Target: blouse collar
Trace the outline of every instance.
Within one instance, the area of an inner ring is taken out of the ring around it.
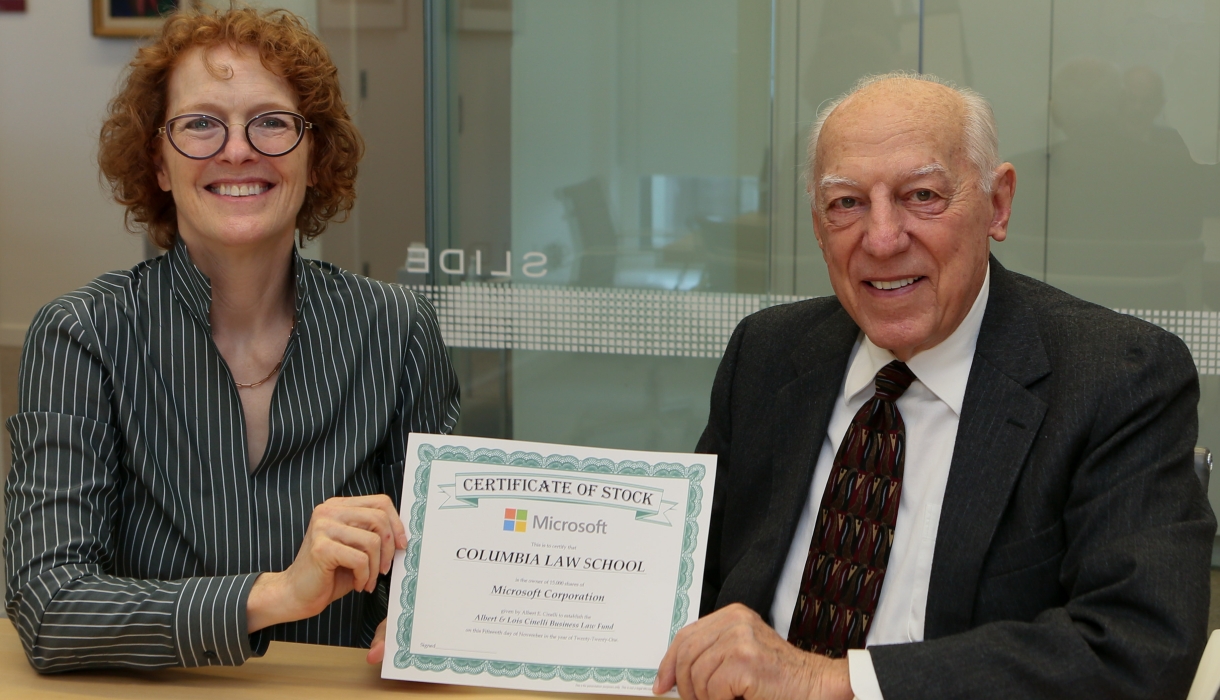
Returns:
[[[210,279],[195,265],[190,256],[186,243],[179,237],[174,245],[165,255],[171,274],[172,286],[179,299],[197,321],[210,331],[210,310],[212,299],[212,291]],[[299,323],[302,313],[306,296],[305,265],[295,246],[292,253],[292,262],[295,286],[295,318]]]

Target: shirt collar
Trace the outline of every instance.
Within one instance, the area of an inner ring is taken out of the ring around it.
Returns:
[[[990,268],[989,264],[982,286],[968,314],[950,336],[935,346],[912,357],[906,364],[921,383],[960,416],[965,391],[974,355],[977,340],[989,295]],[[866,390],[872,392],[874,379],[878,371],[896,358],[890,351],[879,347],[864,335],[853,355],[845,378],[843,394],[848,399]]]
[[[164,255],[169,264],[173,288],[177,296],[195,319],[210,331],[210,308],[212,300],[212,290],[210,280],[192,261],[186,243],[179,237],[172,248]],[[297,323],[294,327],[299,325],[306,296],[306,285],[305,264],[294,245],[292,258],[295,286],[295,310]]]

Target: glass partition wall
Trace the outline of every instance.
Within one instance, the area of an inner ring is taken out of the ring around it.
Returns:
[[[377,277],[419,286],[434,300],[463,385],[462,433],[646,449],[691,450],[703,427],[714,369],[735,322],[759,307],[831,292],[803,196],[804,135],[819,106],[867,74],[897,69],[931,72],[981,91],[996,108],[1003,157],[1018,168],[1018,192],[1008,240],[993,247],[1003,264],[1097,303],[1141,316],[1180,335],[1192,350],[1201,374],[1200,445],[1220,449],[1220,0],[676,0],[318,0],[320,27],[339,60],[349,95],[359,95],[358,120],[369,142],[356,218],[324,237],[324,257]],[[375,27],[370,13],[398,7],[403,25]],[[423,43],[424,51],[402,53],[411,40]],[[422,105],[402,95],[426,94]]]
[[[769,290],[772,13],[770,0],[462,0],[429,5],[433,230],[426,246],[413,248],[399,273],[402,282],[429,282],[463,379],[463,413],[460,431],[545,441],[689,451],[702,431],[712,376],[742,299],[755,302]]]

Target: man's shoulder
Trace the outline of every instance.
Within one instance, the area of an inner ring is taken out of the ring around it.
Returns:
[[[800,339],[819,325],[840,315],[842,321],[851,322],[836,296],[825,296],[771,306],[747,316],[738,324],[749,340],[768,340],[777,342]]]
[[[726,350],[725,360],[738,380],[760,387],[786,383],[795,377],[810,371],[841,371],[841,361],[846,358],[860,330],[835,297],[823,297],[773,306],[751,314],[740,321]]]
[[[1163,328],[1131,314],[1118,311],[1077,297],[1041,281],[1002,268],[993,277],[989,313],[995,305],[996,312],[985,319],[979,342],[984,343],[984,333],[999,333],[1019,316],[1028,318],[1051,362],[1076,361],[1127,363],[1139,356],[1160,355],[1161,359],[1192,364],[1189,351],[1181,339]]]

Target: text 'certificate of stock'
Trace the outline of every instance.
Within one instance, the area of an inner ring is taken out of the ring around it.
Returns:
[[[408,548],[396,556],[390,593],[383,678],[535,690],[649,695],[659,662],[677,630],[697,618],[716,456],[628,451],[413,433],[409,438],[401,513],[409,536]]]

